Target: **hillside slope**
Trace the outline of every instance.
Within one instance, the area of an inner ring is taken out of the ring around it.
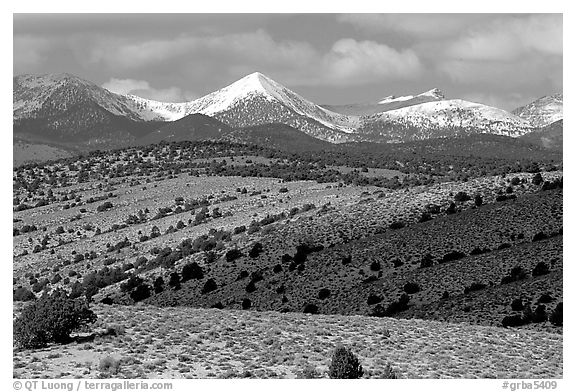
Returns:
[[[205,140],[213,140],[218,139],[232,131],[230,127],[223,123],[215,119],[205,115],[199,114],[192,114],[168,123],[140,138],[134,143],[140,145],[155,144],[161,141],[172,142],[188,141]]]
[[[563,120],[558,120],[537,130],[522,136],[521,139],[525,141],[544,148],[552,150],[562,151],[563,147]]]
[[[503,110],[458,99],[454,99],[420,104],[363,117],[363,125],[359,128],[359,133],[375,141],[397,142],[485,133],[515,137],[520,136],[533,130],[532,126],[528,121]]]
[[[62,355],[62,346],[52,346],[40,352],[14,351],[15,378],[98,377],[97,363],[107,355],[121,361],[118,378],[297,378],[307,368],[313,368],[318,377],[326,378],[333,351],[339,343],[351,348],[358,356],[364,371],[364,378],[383,378],[386,365],[390,364],[399,378],[498,378],[507,379],[562,378],[562,336],[555,334],[419,320],[401,320],[355,316],[325,315],[188,308],[182,307],[161,309],[149,306],[132,307],[99,305],[95,309],[102,327],[122,325],[126,333],[115,337],[98,337],[90,344],[79,343],[66,346],[66,355]],[[174,354],[169,355],[159,347],[169,347]]]
[[[284,151],[319,151],[332,149],[334,145],[308,135],[290,126],[283,124],[267,124],[263,125],[241,128],[234,131],[225,136],[224,139],[232,142],[253,144]]]

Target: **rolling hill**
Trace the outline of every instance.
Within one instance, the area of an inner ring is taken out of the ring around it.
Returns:
[[[155,144],[161,141],[172,142],[206,140],[216,140],[232,132],[231,128],[225,124],[215,119],[205,115],[199,114],[192,114],[168,123],[140,138],[134,143],[140,145]]]

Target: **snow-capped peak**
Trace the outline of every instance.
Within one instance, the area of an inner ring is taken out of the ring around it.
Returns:
[[[139,114],[142,119],[147,121],[154,120],[175,121],[185,116],[187,103],[178,103],[162,102],[144,98],[130,94],[125,97],[132,102],[133,110],[139,113]]]
[[[255,98],[262,98],[271,103],[278,103],[298,114],[309,117],[330,128],[352,133],[358,119],[332,112],[321,107],[309,101],[259,72],[254,72],[223,88],[191,102],[187,103],[186,114],[198,113],[213,116],[231,109],[239,103],[243,103]]]
[[[445,97],[443,93],[437,88],[434,88],[430,90],[420,94],[417,96],[424,97],[430,97],[441,100],[445,99]]]
[[[543,127],[563,119],[563,93],[551,95],[542,97],[526,105],[514,110],[513,113],[531,122],[536,127]]]
[[[507,111],[481,104],[458,99],[438,100],[405,107],[377,114],[373,119],[380,122],[390,124],[399,124],[416,128],[430,133],[437,129],[452,129],[457,128],[474,130],[474,132],[487,132],[515,137],[520,136],[532,130],[532,125],[527,121]]]
[[[250,95],[257,94],[263,95],[269,98],[277,98],[278,94],[276,90],[281,90],[283,87],[278,84],[259,72],[254,72],[221,89],[189,103],[187,112],[190,113],[198,109],[204,114],[211,115],[224,110],[230,107],[237,101]]]
[[[384,98],[377,103],[382,104],[393,102],[404,101],[409,100],[414,98],[414,95],[395,97],[397,96],[391,95],[389,96]]]
[[[441,100],[445,99],[443,94],[438,88],[434,88],[430,90],[417,95],[410,95],[397,97],[393,95],[384,98],[377,103],[380,104],[385,104],[393,102],[397,102],[408,101],[419,97],[424,98],[432,98],[435,100]]]

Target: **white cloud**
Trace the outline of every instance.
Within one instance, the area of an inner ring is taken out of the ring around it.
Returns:
[[[104,83],[101,87],[118,94],[129,94],[135,90],[150,89],[150,85],[147,81],[130,79],[121,79],[111,78],[109,81]]]
[[[15,73],[19,73],[34,72],[38,70],[46,59],[46,52],[50,50],[51,45],[47,39],[35,36],[23,35],[15,35],[13,42],[13,64]]]
[[[305,42],[292,41],[276,42],[263,29],[254,32],[205,37],[189,36],[180,36],[173,39],[157,40],[152,40],[141,42],[119,43],[113,40],[104,40],[91,51],[89,58],[94,63],[103,63],[111,67],[120,67],[126,69],[134,69],[178,60],[180,58],[188,58],[193,55],[213,56],[216,60],[220,56],[233,57],[237,59],[248,59],[272,63],[304,64],[315,55],[315,51],[311,45]]]
[[[491,16],[479,14],[363,14],[359,13],[357,14],[347,14],[339,15],[338,19],[340,22],[349,23],[362,30],[373,33],[396,32],[423,39],[430,39],[448,36],[452,36],[470,27],[472,24],[480,22]]]
[[[542,88],[547,86],[547,90],[552,88],[556,91],[545,91],[546,94],[554,93],[562,90],[562,56],[537,56],[525,55],[516,61],[507,61],[464,59],[448,59],[437,64],[437,71],[449,77],[452,81],[462,85],[483,85],[485,89],[501,91],[505,90],[509,91],[530,89],[535,87]]]
[[[421,65],[418,57],[414,51],[407,49],[399,51],[386,45],[371,41],[357,41],[349,38],[340,40],[334,43],[329,53],[324,56],[322,60],[323,65],[322,70],[323,79],[334,84],[358,84],[392,78],[406,79],[417,76],[421,70]]]
[[[171,40],[158,40],[123,44],[103,42],[94,49],[90,57],[93,61],[104,64],[113,69],[135,70],[141,68],[166,65],[178,68],[197,58],[209,58],[217,70],[224,67],[232,79],[255,71],[268,72],[283,76],[282,82],[303,85],[352,85],[397,78],[405,79],[419,74],[421,65],[417,55],[413,50],[407,49],[397,50],[387,45],[373,41],[358,41],[348,38],[336,41],[328,51],[322,52],[316,49],[310,43],[299,41],[276,41],[266,32],[259,30],[255,32],[205,37],[180,36]]]
[[[197,95],[188,91],[184,91],[177,87],[170,87],[162,89],[152,88],[148,82],[143,80],[125,79],[120,79],[112,78],[101,86],[112,92],[119,94],[131,94],[150,99],[165,102],[180,102],[189,101],[199,97]]]
[[[449,57],[461,59],[505,61],[515,60],[525,55],[529,55],[538,52],[545,55],[561,56],[563,51],[562,15],[532,15],[528,17],[509,17],[495,20],[491,23],[477,27],[468,31],[464,36],[449,45],[446,53]]]

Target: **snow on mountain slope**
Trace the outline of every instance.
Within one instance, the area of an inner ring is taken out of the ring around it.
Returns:
[[[91,82],[69,74],[63,74],[29,75],[21,75],[13,78],[13,118],[17,120],[25,118],[40,118],[53,115],[68,110],[73,106],[92,102],[114,115],[125,117],[135,121],[171,121],[185,116],[185,104],[175,103],[166,103],[149,100],[131,95],[126,96],[114,93]]]
[[[435,88],[417,95],[410,95],[397,97],[393,95],[384,98],[376,103],[366,103],[342,105],[323,105],[324,108],[334,112],[350,116],[367,116],[388,111],[410,106],[432,101],[444,100],[445,98],[441,91]]]
[[[387,97],[386,97],[379,101],[378,104],[383,104],[392,102],[405,101],[415,98],[414,97],[413,95],[396,97],[397,96],[392,95]]]
[[[170,103],[157,101],[144,98],[134,95],[125,95],[132,104],[131,109],[139,114],[142,119],[146,121],[156,120],[165,121],[174,121],[182,118],[186,116],[187,107],[187,103]]]
[[[517,137],[525,134],[533,130],[533,126],[526,120],[500,109],[481,104],[466,101],[458,99],[429,102],[380,113],[363,118],[363,125],[360,131],[371,136],[391,141],[419,140],[434,137],[445,137],[460,134],[487,133]]]
[[[335,143],[354,141],[404,141],[478,133],[490,133],[517,137],[533,130],[536,119],[550,121],[562,115],[562,96],[544,98],[519,110],[528,120],[499,109],[461,100],[445,100],[440,90],[435,89],[416,95],[383,98],[379,103],[336,106],[339,110],[319,106],[260,73],[255,72],[221,89],[193,101],[181,103],[166,103],[129,95],[125,96],[113,93],[90,82],[68,74],[54,75],[21,75],[13,78],[14,89],[13,102],[14,129],[50,133],[59,137],[101,137],[102,132],[113,139],[114,132],[123,132],[127,139],[143,137],[160,122],[176,121],[191,114],[200,114],[210,116],[234,128],[255,126],[276,123],[285,124],[319,139]]]
[[[283,105],[297,114],[312,119],[329,128],[343,132],[351,133],[359,124],[360,119],[329,111],[305,99],[287,88],[258,72],[255,72],[219,90],[186,104],[186,114],[197,113],[214,116],[234,108],[237,104],[259,98],[270,102]]]
[[[522,118],[527,120],[535,127],[544,127],[558,121],[563,119],[563,94],[556,94],[542,97],[531,103],[522,107],[515,109],[512,113]]]
[[[404,96],[397,97],[393,95],[387,97],[378,102],[380,104],[384,104],[394,102],[400,102],[412,100],[419,97],[422,98],[426,97],[427,98],[431,98],[434,100],[442,100],[445,98],[441,91],[437,88],[435,88],[420,94]]]
[[[13,115],[15,120],[25,118],[39,118],[53,115],[58,112],[63,112],[76,105],[93,102],[114,115],[126,117],[132,120],[141,120],[140,116],[132,108],[132,104],[126,97],[112,93],[90,82],[69,74],[49,74],[47,75],[22,75],[13,78]]]

